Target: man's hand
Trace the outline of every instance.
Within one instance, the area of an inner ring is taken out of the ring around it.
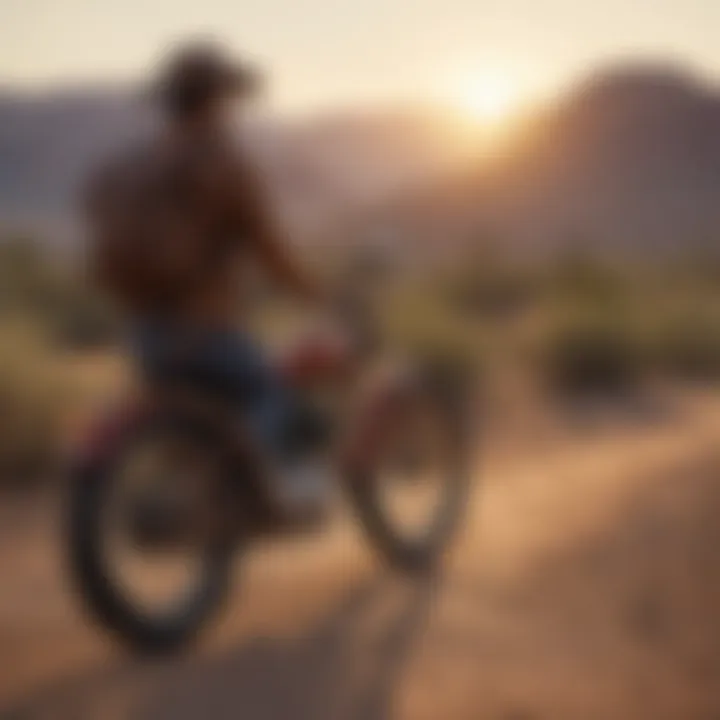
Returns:
[[[235,157],[227,182],[230,215],[238,233],[249,242],[254,254],[266,272],[284,289],[295,295],[299,299],[314,305],[325,303],[327,296],[321,284],[310,276],[293,253],[290,243],[280,228],[256,170],[249,162],[241,158]]]

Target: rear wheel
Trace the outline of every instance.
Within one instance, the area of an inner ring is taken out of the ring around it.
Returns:
[[[382,419],[382,439],[371,467],[350,477],[349,489],[360,520],[369,538],[382,555],[393,567],[410,572],[419,572],[432,569],[442,557],[462,520],[470,489],[470,455],[468,441],[468,419],[465,397],[429,382],[417,384],[413,392]]]
[[[91,613],[137,652],[171,652],[189,643],[219,607],[226,596],[237,537],[228,514],[230,458],[218,436],[202,420],[190,417],[156,416],[124,434],[104,456],[82,468],[75,477],[72,490],[69,534],[71,569],[81,595]]]

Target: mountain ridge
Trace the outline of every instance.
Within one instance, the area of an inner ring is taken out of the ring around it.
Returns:
[[[280,205],[302,237],[353,238],[360,243],[375,236],[415,254],[445,255],[473,244],[492,243],[518,255],[543,255],[574,248],[643,253],[716,248],[720,227],[720,93],[717,86],[675,65],[613,66],[581,80],[556,101],[536,111],[492,158],[465,156],[456,148],[451,152],[453,123],[428,113],[410,111],[341,113],[293,122],[264,118],[248,127],[250,141],[278,194]],[[74,194],[81,176],[99,155],[133,135],[151,116],[137,95],[124,88],[92,87],[28,93],[0,90],[0,226],[24,228],[64,243],[73,233]]]

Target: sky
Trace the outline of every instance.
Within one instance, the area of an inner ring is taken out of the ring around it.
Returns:
[[[140,78],[170,44],[189,36],[211,34],[263,65],[271,80],[271,102],[284,109],[312,110],[329,106],[395,102],[433,101],[471,94],[478,85],[499,84],[520,102],[552,93],[596,67],[632,57],[679,62],[715,80],[720,78],[720,0],[395,0],[115,0],[0,0],[0,85],[24,86]]]

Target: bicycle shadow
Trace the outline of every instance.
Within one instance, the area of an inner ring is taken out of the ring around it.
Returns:
[[[362,581],[350,590],[331,614],[299,637],[252,637],[224,654],[166,663],[130,661],[94,669],[71,678],[58,680],[0,715],[3,720],[41,720],[45,718],[76,720],[126,719],[159,720],[232,719],[245,716],[254,720],[336,720],[381,720],[391,717],[394,698],[404,667],[424,628],[437,586],[436,580],[404,581],[388,578]]]
[[[423,628],[433,598],[433,584],[428,582],[410,587],[379,581],[355,588],[327,619],[304,636],[291,641],[258,638],[199,668],[188,669],[184,677],[174,677],[168,685],[148,701],[137,716],[145,720],[189,720],[206,717],[222,720],[242,716],[260,720],[291,718],[295,720],[382,720],[391,716],[395,691],[407,660]]]

